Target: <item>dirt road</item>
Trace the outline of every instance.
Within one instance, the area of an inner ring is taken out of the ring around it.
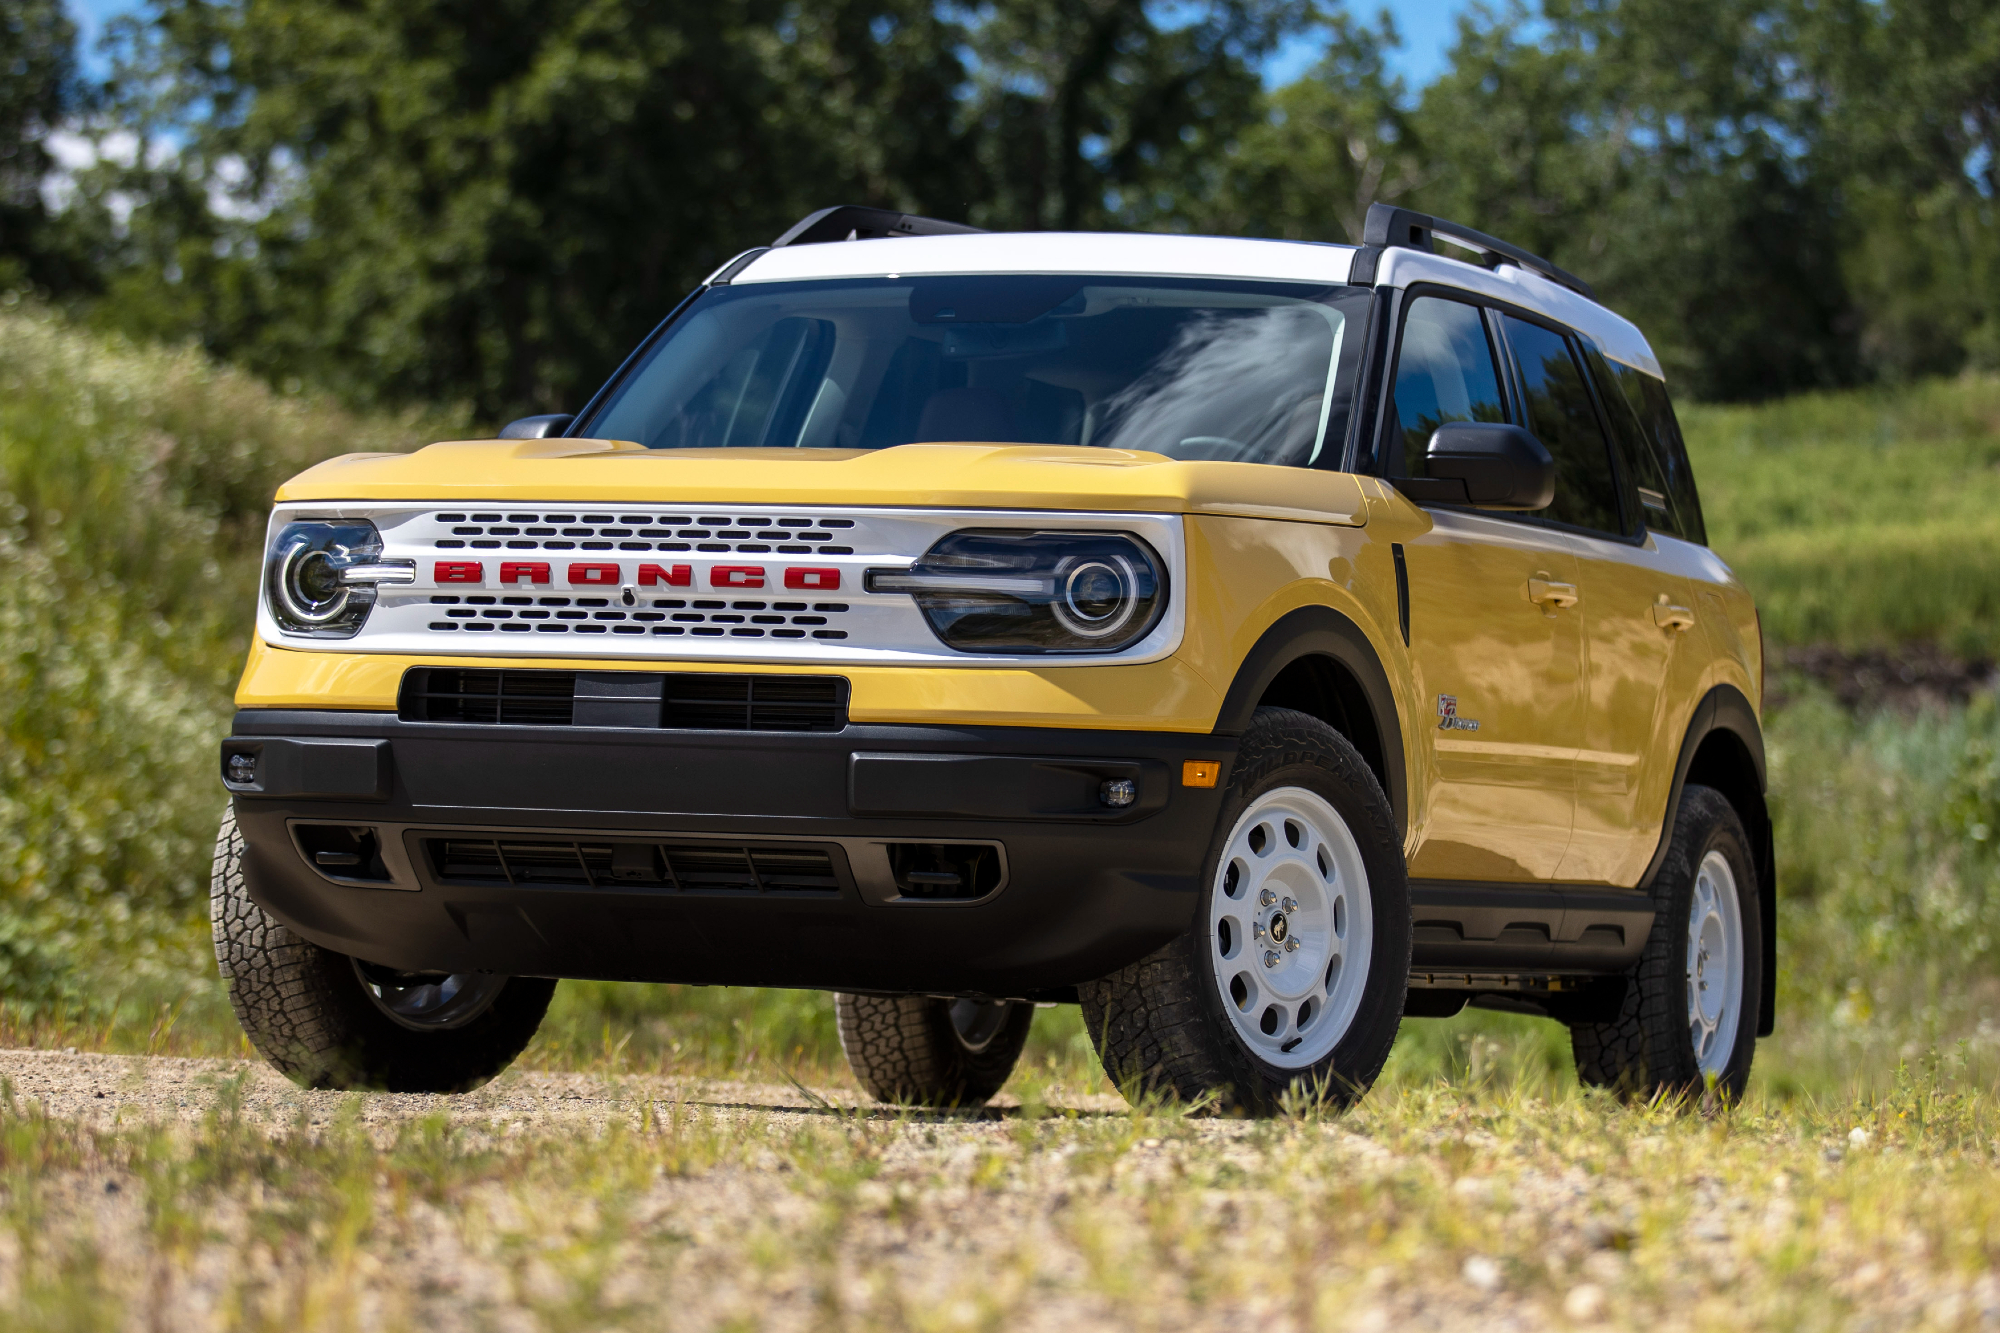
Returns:
[[[901,1116],[821,1092],[746,1083],[518,1072],[460,1098],[304,1094],[258,1066],[221,1062],[0,1051],[12,1101],[0,1111],[0,1326],[129,1329],[751,1329],[1299,1329],[1840,1326],[2000,1325],[2000,1199],[1991,1138],[1938,1143],[1898,1128],[1822,1125],[1747,1111],[1710,1120],[1580,1098],[1550,1103],[1443,1087],[1376,1096],[1349,1115],[1252,1124],[1134,1112],[1110,1100],[1013,1106],[980,1116]]]

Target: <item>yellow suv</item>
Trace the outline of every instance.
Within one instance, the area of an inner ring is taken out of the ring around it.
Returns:
[[[1578,279],[1507,243],[1447,222],[1377,205],[1362,247],[1168,235],[998,234],[874,209],[830,208],[727,264],[671,314],[580,413],[516,421],[497,439],[332,459],[285,484],[272,515],[256,633],[220,769],[232,799],[212,880],[216,950],[244,1029],[275,1066],[314,1086],[464,1090],[502,1070],[533,1036],[558,977],[832,989],[854,1073],[879,1098],[976,1105],[1004,1083],[1038,1003],[1075,1003],[1119,1085],[1267,1110],[1294,1086],[1346,1100],[1370,1086],[1405,1016],[1447,1016],[1471,1002],[1567,1023],[1583,1079],[1633,1092],[1742,1086],[1772,1014],[1774,891],[1759,725],[1762,648],[1752,599],[1704,542],[1700,505],[1654,353]]]

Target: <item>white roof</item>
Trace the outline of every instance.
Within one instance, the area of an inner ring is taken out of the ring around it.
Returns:
[[[906,237],[790,246],[765,252],[730,280],[734,284],[846,277],[998,273],[1064,273],[1233,278],[1344,284],[1351,269],[1354,247],[1298,242],[1134,233],[1083,233],[1033,232]]]
[[[1004,273],[1059,273],[1228,278],[1339,284],[1348,280],[1356,247],[1294,241],[1141,233],[1029,232],[906,237],[792,246],[764,251],[730,279],[735,284],[855,277]],[[1382,253],[1375,272],[1377,285],[1403,287],[1419,282],[1436,282],[1532,309],[1591,336],[1611,359],[1661,377],[1659,361],[1637,327],[1605,307],[1539,275],[1511,264],[1491,270],[1449,256],[1391,247]]]
[[[1491,270],[1452,257],[1403,248],[1385,249],[1377,267],[1377,284],[1404,287],[1421,282],[1433,282],[1526,307],[1590,336],[1608,357],[1659,378],[1664,378],[1659,362],[1638,327],[1597,302],[1529,270],[1508,263]]]

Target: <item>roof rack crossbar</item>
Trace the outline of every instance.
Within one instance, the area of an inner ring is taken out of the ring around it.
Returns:
[[[1408,248],[1433,253],[1432,237],[1479,252],[1495,263],[1511,263],[1534,272],[1592,300],[1597,298],[1590,284],[1541,257],[1499,239],[1460,224],[1378,202],[1370,205],[1364,224],[1363,245]]]
[[[771,248],[847,240],[933,235],[981,233],[984,229],[962,224],[865,206],[844,205],[822,209],[806,216],[771,243]]]

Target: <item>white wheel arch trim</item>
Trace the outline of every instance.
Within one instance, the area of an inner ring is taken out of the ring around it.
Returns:
[[[1282,1070],[1304,1069],[1324,1059],[1349,1031],[1366,989],[1374,939],[1371,891],[1359,845],[1344,819],[1324,798],[1302,787],[1282,787],[1258,796],[1236,821],[1225,844],[1210,891],[1207,942],[1214,983],[1237,1036],[1263,1061]]]

